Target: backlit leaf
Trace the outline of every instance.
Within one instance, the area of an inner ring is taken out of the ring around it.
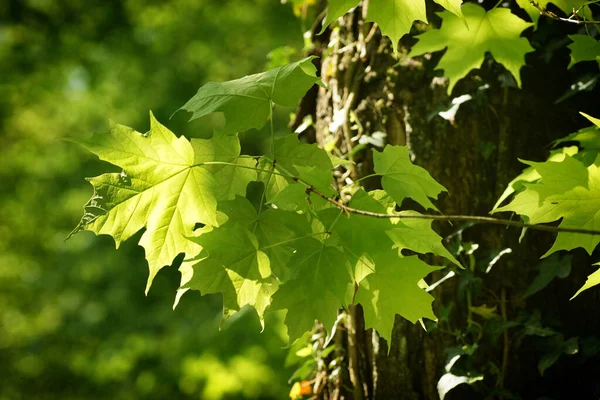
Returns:
[[[316,69],[312,62],[313,56],[297,62],[289,64],[261,73],[222,83],[210,82],[201,87],[196,94],[185,104],[180,108],[193,113],[190,121],[215,112],[223,112],[226,120],[225,133],[239,132],[254,128],[258,129],[262,127],[269,118],[271,103],[286,107],[292,107],[296,106],[301,97],[316,83],[321,81],[316,75]]]
[[[272,305],[273,309],[288,309],[285,322],[288,327],[288,334],[291,342],[298,338],[311,329],[317,319],[329,329],[337,318],[338,309],[347,303],[348,288],[352,282],[347,258],[344,253],[333,246],[329,246],[314,239],[309,239],[301,242],[290,262],[293,271],[291,279],[279,287],[278,291],[274,294]]]
[[[600,284],[600,269],[589,275],[585,283],[575,294],[571,299],[571,300],[578,296],[580,293],[595,286]],[[600,265],[600,263],[597,263],[593,265]]]
[[[422,205],[424,208],[438,210],[428,198],[436,198],[441,192],[446,190],[443,186],[436,182],[426,170],[419,166],[412,164],[409,158],[408,149],[406,146],[393,146],[387,145],[382,152],[374,152],[373,156],[374,160],[374,169],[377,174],[382,176],[382,183],[383,187],[394,200],[397,204],[401,205],[404,199],[410,198]]]
[[[108,133],[94,135],[90,138],[77,141],[100,158],[122,168],[124,172],[106,174],[89,179],[94,188],[95,193],[85,207],[85,213],[74,233],[80,230],[90,230],[97,234],[108,234],[114,238],[117,246],[145,226],[146,230],[138,243],[144,247],[150,270],[147,289],[160,269],[170,264],[178,254],[185,253],[187,258],[195,256],[201,249],[185,237],[192,236],[195,224],[218,225],[217,200],[231,196],[244,185],[242,175],[234,185],[221,186],[226,178],[236,173],[231,171],[234,167],[207,165],[202,163],[218,160],[236,161],[239,154],[239,143],[236,137],[226,138],[216,135],[214,139],[218,146],[195,140],[191,143],[182,137],[178,138],[151,115],[151,129],[143,134],[125,126],[112,124]],[[194,148],[206,150],[195,153]]]
[[[600,225],[600,169],[598,165],[600,159],[587,167],[580,161],[566,154],[564,160],[558,162],[548,161],[543,163],[527,162],[541,176],[540,180],[534,183],[524,183],[525,189],[516,195],[513,201],[506,206],[497,209],[493,212],[512,211],[527,217],[530,223],[534,224],[551,222],[561,219],[560,227],[566,228],[597,229]],[[590,255],[600,240],[600,236],[563,232],[559,232],[556,241],[552,247],[544,256],[559,250],[570,250],[582,246]]]
[[[519,87],[521,84],[520,69],[525,63],[525,54],[534,51],[527,39],[520,37],[521,32],[533,24],[522,20],[505,8],[496,8],[488,12],[482,7],[472,3],[467,3],[461,8],[468,25],[468,29],[462,20],[447,10],[439,14],[443,21],[440,29],[428,31],[418,36],[419,41],[413,47],[408,57],[413,57],[448,48],[436,68],[444,70],[444,76],[448,77],[449,81],[448,93],[450,94],[457,81],[465,77],[472,69],[479,68],[484,60],[485,53],[489,52],[495,60],[503,65],[514,77]]]
[[[436,319],[431,307],[434,298],[418,286],[418,282],[430,273],[441,268],[429,265],[422,261],[416,256],[400,258],[395,250],[375,256],[376,272],[366,277],[361,283],[356,296],[356,301],[362,305],[364,310],[366,328],[375,328],[382,338],[390,342],[396,313],[414,323],[422,318]]]

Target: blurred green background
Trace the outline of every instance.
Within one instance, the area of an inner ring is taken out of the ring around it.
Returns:
[[[221,300],[218,296],[201,297],[197,292],[186,294],[175,312],[171,309],[179,279],[177,268],[166,268],[158,275],[148,296],[143,295],[148,272],[138,235],[116,250],[112,238],[83,233],[63,241],[82,215],[82,207],[93,191],[83,178],[107,172],[111,168],[62,138],[88,136],[93,132],[107,130],[109,119],[144,132],[149,127],[148,109],[177,134],[192,136],[209,135],[212,126],[220,121],[206,118],[187,124],[184,112],[168,117],[209,80],[226,80],[265,70],[269,51],[282,46],[302,47],[301,28],[290,7],[273,0],[187,0],[163,1],[3,0],[0,7],[0,399],[285,399],[290,388],[286,383],[292,371],[284,368],[283,330],[280,324],[262,333],[255,314],[240,312],[219,331]],[[288,109],[278,117],[287,118]],[[245,141],[252,143],[252,132]]]

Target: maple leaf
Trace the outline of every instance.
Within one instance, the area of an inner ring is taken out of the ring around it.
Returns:
[[[225,224],[224,226],[216,228],[209,232],[189,240],[198,244],[203,249],[198,261],[193,267],[193,276],[185,286],[186,288],[198,290],[204,295],[212,293],[222,293],[225,310],[224,317],[246,305],[252,305],[256,310],[261,322],[265,323],[263,317],[265,308],[270,304],[271,295],[277,290],[278,282],[272,275],[271,266],[269,258],[260,248],[257,236],[240,224]]]
[[[524,189],[523,183],[530,182],[536,182],[541,178],[538,172],[532,167],[528,167],[523,170],[523,172],[513,179],[507,186],[507,187],[494,206],[493,211],[499,208],[501,204],[513,194]],[[575,146],[571,146],[551,151],[547,161],[559,162],[564,160],[565,155],[573,156],[578,153],[578,148]],[[562,141],[562,139],[555,142],[555,145]]]
[[[274,294],[271,307],[275,309],[288,309],[285,321],[291,343],[313,327],[315,320],[319,320],[327,328],[331,327],[336,319],[339,308],[348,303],[349,291],[352,281],[346,255],[334,246],[327,245],[315,239],[308,239],[300,242],[293,257],[290,261],[290,266],[294,269],[291,279],[279,287],[278,291]]]
[[[366,22],[374,22],[378,24],[383,35],[387,36],[391,39],[394,52],[398,51],[398,41],[404,35],[409,33],[414,21],[418,20],[427,22],[426,5],[424,0],[371,0],[368,7]],[[334,21],[358,5],[358,0],[330,0],[326,18],[325,18],[320,34]],[[460,18],[464,18],[461,9],[462,0],[433,0]]]
[[[373,256],[381,252],[386,252],[392,249],[393,243],[385,232],[393,227],[389,219],[373,218],[357,214],[343,215],[338,218],[338,214],[332,214],[337,220],[332,229],[332,238],[338,241],[340,246],[343,246],[344,252],[351,260],[354,266],[354,280],[358,283],[366,276],[374,272]],[[382,195],[383,191],[374,191],[368,193],[361,189],[355,193],[349,205],[354,208],[377,213],[388,213],[388,207],[383,199],[377,197]]]
[[[428,198],[436,198],[443,191],[447,191],[443,186],[436,182],[424,168],[412,164],[409,158],[408,150],[406,146],[395,146],[387,145],[382,152],[374,152],[373,156],[374,160],[374,169],[377,174],[382,176],[382,186],[394,200],[397,204],[401,204],[405,198],[411,198],[426,208],[438,210]]]
[[[239,153],[239,142],[237,138],[215,135],[213,144],[193,140],[191,144],[185,137],[178,138],[151,115],[151,128],[145,135],[123,125],[112,124],[108,133],[96,134],[90,138],[74,140],[102,159],[122,168],[123,173],[111,173],[88,179],[94,187],[94,194],[84,208],[85,212],[81,221],[72,234],[82,230],[88,230],[98,234],[107,234],[113,237],[117,246],[144,227],[147,227],[138,244],[144,247],[150,271],[146,291],[150,288],[153,279],[160,269],[170,264],[178,254],[185,253],[188,258],[196,255],[201,249],[185,237],[192,236],[195,224],[218,225],[217,200],[232,195],[246,184],[227,185],[224,191],[223,184],[234,172],[235,166],[218,166],[202,164],[219,160],[226,160],[235,163]],[[200,149],[204,151],[195,154],[193,149]],[[252,173],[245,178],[251,179]]]
[[[513,211],[526,217],[531,224],[552,222],[563,218],[559,226],[563,228],[598,229],[600,223],[600,158],[587,167],[580,161],[566,154],[563,161],[557,162],[549,161],[541,163],[523,161],[530,166],[539,174],[540,178],[536,183],[524,183],[524,190],[517,194],[512,202],[492,212]],[[600,240],[600,236],[563,232],[559,232],[553,247],[542,257],[545,257],[558,250],[570,250],[582,246],[590,255]]]
[[[417,36],[419,40],[413,47],[408,57],[413,57],[432,52],[440,51],[447,47],[446,53],[441,58],[437,68],[444,70],[444,74],[449,80],[448,94],[450,94],[457,81],[466,76],[472,69],[479,68],[484,60],[485,53],[489,52],[497,62],[501,63],[514,77],[519,87],[521,86],[520,69],[525,63],[525,54],[534,51],[526,38],[520,37],[521,32],[533,24],[522,20],[504,8],[496,8],[488,12],[483,8],[470,2],[461,7],[469,28],[467,28],[461,19],[449,12],[445,11],[439,14],[443,21],[440,30],[431,30]]]
[[[574,65],[580,62],[587,61],[596,61],[600,64],[600,41],[588,35],[577,34],[567,36],[574,42],[567,46],[571,51],[570,58],[572,58],[568,67],[570,69]]]
[[[355,0],[329,0],[329,4],[326,17],[323,21],[322,29],[319,34],[322,34],[328,26],[339,18],[358,5],[359,1]]]
[[[180,108],[193,113],[190,121],[215,112],[223,112],[226,120],[224,131],[228,133],[245,131],[253,128],[260,129],[269,118],[272,104],[288,107],[296,106],[301,97],[316,83],[320,83],[320,79],[316,75],[316,69],[312,62],[315,57],[309,57],[300,61],[282,66],[265,72],[247,76],[239,79],[220,83],[216,82],[210,82],[201,87],[196,94],[185,104]]]
[[[421,219],[414,219],[404,218],[393,225],[393,228],[386,231],[387,234],[394,243],[394,248],[397,249],[400,256],[403,249],[407,249],[422,254],[431,253],[445,258],[452,263],[458,266],[462,266],[449,251],[445,248],[441,242],[442,238],[431,228],[432,221]],[[414,211],[403,211],[397,214],[401,216],[416,215],[422,215]]]
[[[413,256],[400,258],[395,250],[378,254],[375,258],[376,272],[368,276],[362,281],[356,294],[356,302],[363,306],[366,327],[376,329],[380,336],[390,342],[396,313],[413,323],[422,318],[436,319],[431,306],[434,298],[418,286],[418,282],[430,273],[442,267],[431,266],[420,260],[417,256]]]

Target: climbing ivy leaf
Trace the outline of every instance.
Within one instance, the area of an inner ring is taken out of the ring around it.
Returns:
[[[575,294],[571,299],[571,300],[578,296],[583,291],[600,284],[600,269],[589,275],[585,283]],[[600,265],[600,263],[596,263],[592,265]]]
[[[600,65],[600,42],[591,36],[579,34],[575,35],[569,35],[569,39],[573,41],[568,47],[571,51],[571,60],[568,68],[570,68],[577,63],[585,61],[597,61]]]
[[[448,93],[451,93],[457,81],[463,78],[473,69],[478,68],[483,62],[487,51],[514,76],[518,86],[522,85],[519,70],[525,63],[525,54],[534,51],[527,39],[520,37],[521,32],[533,24],[522,20],[504,8],[496,8],[488,12],[482,7],[472,3],[467,3],[461,8],[469,27],[468,29],[461,19],[446,10],[439,14],[443,21],[440,29],[428,31],[418,36],[419,41],[413,47],[408,57],[413,57],[432,52],[440,51],[447,48],[437,67],[444,70],[444,74],[449,80]]]
[[[216,112],[223,112],[226,120],[224,131],[230,133],[244,131],[253,128],[259,129],[264,125],[270,114],[271,103],[286,107],[295,107],[302,96],[316,83],[321,81],[316,75],[316,69],[312,62],[315,57],[309,57],[297,62],[289,64],[261,73],[247,76],[236,80],[221,83],[210,82],[200,88],[196,94],[185,104],[180,108],[193,113],[191,120]]]
[[[301,242],[289,263],[293,271],[291,279],[279,287],[278,291],[273,296],[272,308],[277,309],[287,309],[285,322],[288,327],[288,334],[291,342],[300,337],[313,327],[315,320],[319,320],[326,327],[331,327],[336,319],[338,309],[348,303],[349,288],[352,282],[347,258],[345,254],[335,247],[327,245],[315,239],[308,239]]]
[[[492,212],[513,211],[528,218],[529,222],[534,224],[551,222],[561,219],[560,227],[567,228],[596,229],[600,224],[600,172],[600,158],[587,167],[580,161],[566,154],[564,160],[557,162],[549,161],[541,163],[527,162],[540,176],[539,182],[531,183],[523,183],[525,189],[516,195],[513,201],[506,206],[497,209]],[[554,244],[544,257],[558,250],[570,250],[582,246],[590,255],[600,240],[600,236],[563,232],[559,232]]]
[[[401,204],[405,198],[411,198],[425,208],[438,210],[428,198],[437,199],[438,194],[446,190],[443,186],[436,182],[426,170],[421,167],[412,164],[409,158],[408,150],[406,146],[393,146],[387,145],[382,152],[374,152],[374,169],[376,173],[382,176],[382,186],[394,200],[397,204]]]
[[[368,7],[367,16],[367,21],[377,23],[381,30],[382,34],[390,38],[395,52],[398,50],[397,44],[401,37],[409,33],[414,21],[418,20],[427,22],[426,5],[424,0],[371,0]],[[324,21],[321,33],[332,23],[351,9],[357,6],[359,2],[356,0],[330,0],[327,16]],[[462,0],[433,0],[460,18],[463,18],[461,7]]]
[[[414,256],[400,258],[396,251],[388,251],[375,257],[376,272],[366,277],[361,283],[356,295],[356,302],[363,305],[366,327],[376,329],[380,336],[390,342],[393,327],[396,313],[413,323],[422,318],[436,319],[431,307],[434,298],[418,286],[418,282],[430,273],[441,268],[429,265]]]
[[[196,223],[218,225],[217,200],[232,194],[243,184],[228,185],[226,191],[220,187],[227,176],[231,176],[231,172],[221,166],[219,170],[203,163],[222,159],[231,160],[239,155],[239,143],[235,137],[222,140],[216,137],[215,142],[221,145],[209,145],[201,141],[188,141],[182,137],[178,138],[151,115],[151,128],[145,135],[122,125],[112,124],[108,133],[94,135],[90,138],[76,141],[104,160],[122,168],[123,173],[111,173],[88,179],[94,187],[94,194],[85,206],[84,216],[73,233],[86,229],[97,234],[108,234],[114,238],[117,246],[141,229],[147,227],[139,242],[145,250],[150,272],[147,286],[148,290],[154,277],[162,267],[169,265],[178,254],[185,253],[187,257],[195,256],[199,251],[198,246],[185,238],[192,235]],[[194,148],[206,150],[195,154]]]

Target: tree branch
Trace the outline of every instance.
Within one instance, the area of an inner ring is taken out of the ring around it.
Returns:
[[[600,24],[600,21],[580,19],[582,18],[577,14],[581,9],[573,9],[573,13],[567,18],[560,17],[553,12],[549,11],[542,7],[534,0],[530,0],[530,4],[534,7],[539,10],[540,14],[551,19],[564,22],[576,24]]]
[[[386,214],[356,209],[345,205],[334,199],[318,191],[311,186],[307,186],[306,190],[307,194],[313,193],[338,207],[347,214],[355,214],[369,217],[391,219],[391,218],[406,219],[420,219],[446,221],[466,221],[480,223],[484,223],[508,226],[520,228],[528,228],[534,230],[553,232],[561,232],[576,233],[592,235],[600,235],[600,231],[595,230],[572,228],[563,228],[544,225],[532,224],[516,221],[483,216],[455,215],[431,215],[427,214],[413,215]],[[292,180],[303,183],[295,176]]]

